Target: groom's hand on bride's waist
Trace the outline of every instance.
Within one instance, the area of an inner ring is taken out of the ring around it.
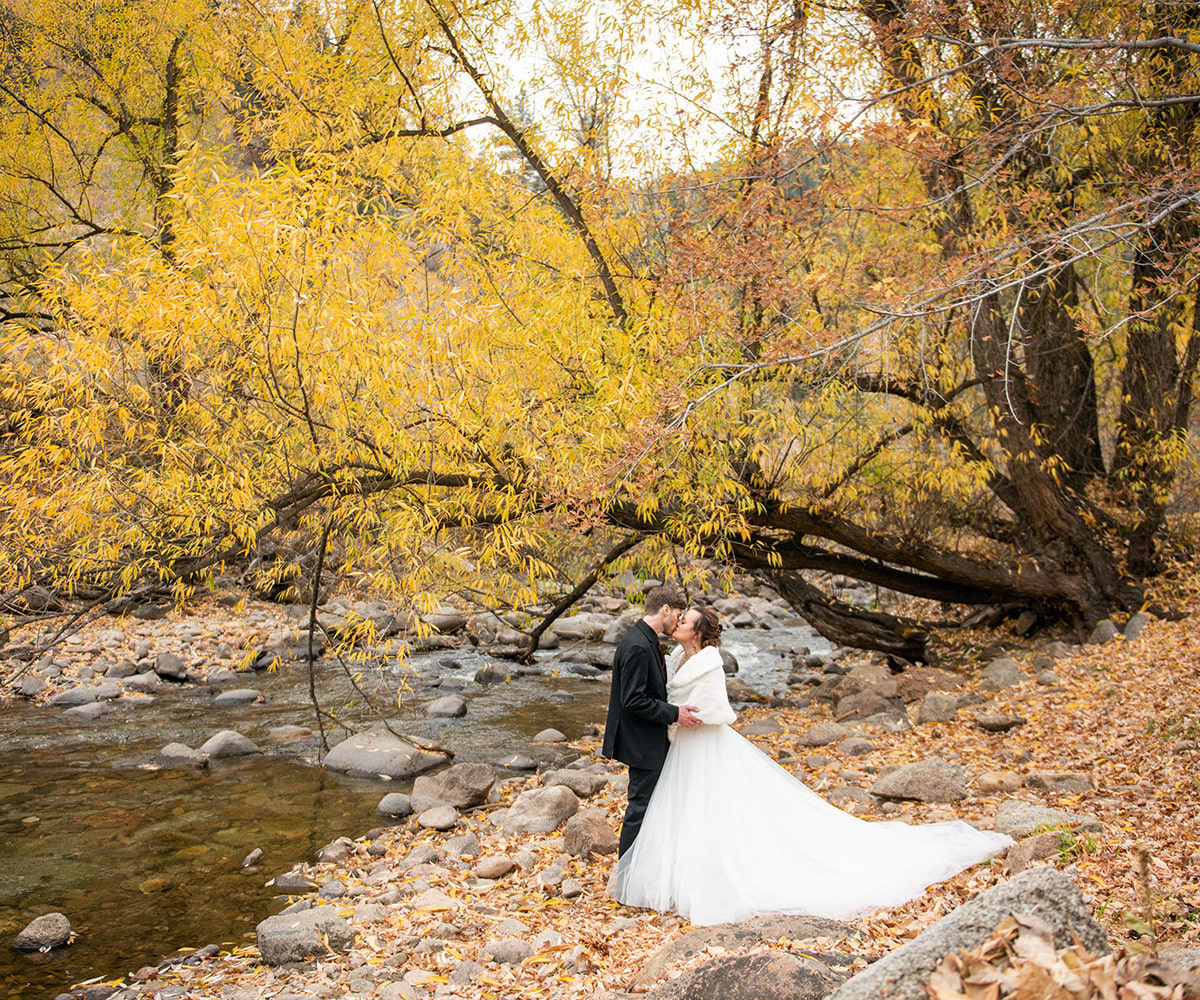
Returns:
[[[698,715],[698,707],[689,705],[679,706],[678,723],[685,728],[692,728],[701,725],[702,721]]]

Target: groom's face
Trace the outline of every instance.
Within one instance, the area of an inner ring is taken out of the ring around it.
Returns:
[[[672,635],[678,626],[683,614],[683,609],[679,609],[664,605],[666,610],[663,619],[663,634],[668,635]]]

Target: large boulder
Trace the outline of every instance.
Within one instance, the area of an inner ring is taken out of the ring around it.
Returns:
[[[354,931],[351,925],[338,915],[335,906],[320,906],[305,910],[268,917],[257,925],[257,943],[265,965],[277,966],[290,962],[299,962],[348,947],[354,940]]]
[[[243,735],[231,730],[225,730],[214,735],[200,747],[199,751],[214,758],[256,755],[262,753],[261,749],[252,741]]]
[[[439,805],[449,805],[459,809],[477,806],[485,803],[497,777],[490,765],[479,763],[459,763],[433,775],[423,775],[414,781],[411,799],[412,810],[420,813]]]
[[[1060,828],[1084,832],[1101,832],[1100,822],[1092,817],[1044,807],[1018,799],[1009,798],[1000,803],[994,826],[995,830],[1017,838],[1045,829]]]
[[[536,788],[521,793],[500,819],[500,827],[508,833],[522,834],[552,832],[579,810],[579,799],[568,787],[560,786]]]
[[[69,921],[66,916],[58,912],[51,912],[38,917],[28,924],[13,940],[12,947],[20,951],[35,952],[44,952],[70,943],[72,931]]]
[[[600,810],[588,809],[579,812],[568,820],[564,832],[564,848],[569,855],[586,858],[594,854],[614,854],[618,850],[619,842],[617,835],[610,826],[605,813]]]
[[[934,970],[949,954],[978,947],[993,934],[995,926],[1010,916],[1033,918],[1045,922],[1053,933],[1055,948],[1069,947],[1077,936],[1086,949],[1098,955],[1110,951],[1104,932],[1093,919],[1075,883],[1067,875],[1051,867],[1043,866],[1028,870],[999,885],[983,892],[929,927],[914,940],[889,953],[847,981],[830,996],[829,1000],[876,1000],[882,996],[892,1000],[928,1000],[926,986]]]
[[[966,798],[967,792],[962,768],[939,757],[929,759],[900,767],[876,781],[869,791],[882,798],[912,800],[928,802],[951,802]]]
[[[563,639],[570,641],[602,641],[608,629],[614,624],[614,620],[608,615],[592,613],[582,613],[569,617],[556,619],[547,630]]]
[[[444,754],[425,751],[377,726],[352,736],[335,746],[325,758],[324,765],[332,770],[360,777],[373,777],[381,775],[396,780],[406,780],[446,763],[448,759]]]
[[[657,1000],[768,1000],[822,1000],[845,979],[844,974],[838,974],[815,959],[777,951],[767,951],[744,956],[720,957],[688,971],[651,991],[648,996]]]

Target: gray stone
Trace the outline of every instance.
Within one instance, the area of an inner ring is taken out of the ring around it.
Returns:
[[[607,775],[589,773],[577,770],[564,769],[546,772],[543,778],[543,786],[550,787],[561,785],[568,788],[580,798],[588,798],[605,788],[608,783]]]
[[[1060,682],[1060,678],[1058,674],[1050,670],[1044,670],[1037,673],[1036,678],[1036,682],[1041,686],[1057,686]]]
[[[929,802],[948,802],[961,800],[967,796],[964,774],[961,767],[937,756],[926,760],[903,766],[877,780],[870,790],[874,795],[884,798],[913,800]]]
[[[176,742],[163,747],[156,756],[156,763],[164,767],[184,767],[203,768],[208,766],[209,758],[208,754],[192,749],[181,743]]]
[[[739,673],[739,664],[736,658],[732,653],[725,649],[719,647],[719,651],[722,661],[723,670],[726,675],[733,675]]]
[[[1027,723],[1026,718],[996,713],[980,713],[975,720],[978,727],[984,731],[996,733],[1003,733]]]
[[[904,710],[902,699],[885,696],[874,690],[864,690],[840,698],[837,703],[836,716],[838,720],[848,720],[865,719],[876,715],[903,714]]]
[[[350,924],[339,916],[334,906],[322,906],[290,914],[269,917],[257,925],[257,943],[265,965],[277,966],[290,962],[299,962],[348,947],[354,941],[354,931]]]
[[[533,738],[534,742],[566,742],[567,738],[560,730],[549,728],[541,731]]]
[[[776,951],[744,956],[718,957],[667,982],[646,994],[654,1000],[771,1000],[822,1000],[845,979],[845,975],[837,973],[815,959]]]
[[[456,857],[478,857],[481,853],[481,848],[477,837],[472,831],[447,839],[443,847],[447,854]]]
[[[46,951],[69,944],[72,932],[69,921],[66,916],[59,912],[51,912],[38,917],[29,923],[13,940],[12,947],[21,951]]]
[[[161,680],[153,671],[136,674],[124,679],[123,683],[126,691],[154,692],[164,687]]]
[[[781,733],[782,728],[778,719],[774,717],[769,717],[752,722],[744,727],[741,731],[743,736],[769,735]]]
[[[1078,647],[1061,641],[1056,640],[1049,643],[1043,647],[1043,653],[1055,660],[1073,656],[1079,651]]]
[[[459,815],[457,809],[449,805],[439,805],[421,812],[417,817],[418,824],[424,828],[442,831],[453,828],[458,823]]]
[[[393,792],[383,796],[377,806],[377,810],[380,814],[391,817],[405,817],[414,812],[410,796],[406,794]]]
[[[1116,638],[1120,633],[1115,624],[1110,619],[1104,619],[1096,625],[1089,636],[1088,644],[1093,645],[1106,643]]]
[[[1025,679],[1017,662],[1010,658],[997,658],[988,664],[981,673],[981,689],[987,691],[1004,689],[1018,685]]]
[[[547,788],[536,788],[522,792],[500,820],[501,828],[511,834],[547,833],[555,830],[579,810],[579,798],[569,789],[561,785]]]
[[[570,617],[557,619],[549,626],[548,631],[566,641],[602,641],[608,629],[615,624],[613,619],[607,615],[584,612]]]
[[[110,665],[105,672],[105,676],[114,680],[120,680],[134,675],[139,672],[137,666],[130,660],[125,659],[117,662]]]
[[[22,678],[18,684],[16,690],[22,697],[31,698],[39,694],[47,688],[47,683],[46,678],[40,675],[29,675]]]
[[[569,855],[586,858],[594,854],[614,854],[618,848],[618,837],[609,824],[606,814],[600,810],[582,810],[568,820],[564,832],[564,848]]]
[[[957,696],[935,692],[930,692],[923,699],[918,709],[916,720],[917,724],[952,721],[956,716],[959,706],[959,700]]]
[[[324,862],[333,862],[342,860],[354,851],[356,846],[353,840],[345,836],[336,838],[316,853],[317,859]]]
[[[448,979],[448,983],[453,986],[462,985],[468,985],[486,971],[485,966],[478,962],[467,960],[463,960],[456,964]]]
[[[850,737],[839,743],[837,748],[844,756],[857,756],[873,752],[874,746],[870,741],[860,737]]]
[[[264,853],[261,848],[256,848],[244,857],[241,863],[241,867],[251,867],[256,865],[263,859]]]
[[[1079,795],[1096,789],[1090,773],[1073,773],[1041,772],[1028,775],[1025,780],[1025,784],[1029,787],[1041,790],[1056,792],[1067,795]]]
[[[413,784],[412,803],[413,810],[419,813],[438,805],[449,805],[459,809],[474,807],[485,803],[494,784],[496,775],[489,765],[481,763],[459,763],[432,775],[424,775],[417,778]]]
[[[573,878],[564,878],[559,889],[559,896],[564,899],[574,899],[581,895],[583,891],[583,886],[581,882]]]
[[[154,671],[159,677],[176,682],[181,682],[187,679],[187,665],[179,655],[171,652],[162,652],[155,658]]]
[[[507,666],[500,663],[489,663],[478,670],[473,679],[478,683],[486,685],[506,682],[510,677],[513,671]]]
[[[1011,915],[1041,920],[1052,929],[1056,949],[1073,945],[1075,935],[1090,952],[1103,955],[1110,950],[1104,932],[1093,920],[1078,888],[1066,874],[1044,865],[1021,873],[1008,881],[983,892],[926,929],[916,939],[891,952],[849,980],[831,995],[829,1000],[875,1000],[881,996],[893,1000],[927,1000],[926,984],[935,968],[951,953],[973,949],[992,936],[995,926]]]
[[[449,634],[463,629],[467,623],[467,615],[457,612],[451,611],[447,612],[429,614],[424,617],[425,622],[438,632],[444,634]]]
[[[497,762],[497,766],[511,770],[530,771],[537,769],[537,762],[528,756],[518,754]]]
[[[1013,876],[1028,868],[1033,862],[1055,857],[1062,848],[1062,841],[1058,833],[1043,833],[1021,840],[1009,848],[1004,857],[1006,867],[1009,874]]]
[[[87,704],[81,705],[66,709],[65,713],[77,718],[95,720],[113,714],[114,710],[109,703],[94,702]]]
[[[321,884],[318,893],[318,897],[324,899],[339,899],[346,895],[347,887],[340,881],[336,879],[328,879]]]
[[[506,938],[487,942],[481,955],[485,961],[491,961],[503,964],[519,964],[533,953],[532,947],[528,942],[515,938]]]
[[[447,758],[444,754],[425,751],[385,730],[381,732],[374,728],[358,733],[335,746],[324,759],[325,766],[333,770],[361,777],[385,776],[394,780],[406,780],[447,762]]]
[[[60,707],[75,707],[93,703],[98,700],[95,687],[79,686],[56,693],[50,700],[50,704]]]
[[[510,858],[502,856],[490,856],[481,859],[476,863],[473,873],[477,878],[493,880],[500,878],[510,873],[516,866],[515,862]]]
[[[311,891],[316,887],[316,883],[308,877],[296,872],[286,872],[274,877],[273,882],[274,886],[282,892],[290,894],[297,893],[306,893]]]
[[[876,801],[867,789],[856,786],[843,785],[833,788],[826,797],[830,801],[836,804],[848,801],[869,805]]]
[[[839,742],[850,735],[850,731],[843,726],[835,722],[821,721],[810,727],[800,738],[799,742],[802,747],[815,748]]]
[[[1145,614],[1140,611],[1131,616],[1124,628],[1124,636],[1127,641],[1133,641],[1137,639],[1146,625],[1150,623],[1150,618]]]
[[[250,704],[258,700],[260,696],[260,691],[253,689],[240,688],[223,691],[215,696],[213,704],[218,707],[232,707]]]
[[[205,753],[214,758],[257,755],[262,753],[261,749],[246,737],[232,730],[225,730],[214,735],[199,748],[200,753]]]
[[[431,718],[457,718],[467,715],[467,699],[458,693],[441,697],[429,703],[425,709],[425,714]]]
[[[1024,610],[1018,617],[1014,627],[1015,634],[1022,636],[1028,636],[1035,628],[1039,619],[1036,613],[1029,610]]]
[[[1093,817],[1042,807],[1022,800],[1009,798],[1000,803],[994,826],[997,831],[1017,838],[1025,836],[1046,828],[1060,828],[1088,832],[1100,832],[1102,828],[1099,822]]]

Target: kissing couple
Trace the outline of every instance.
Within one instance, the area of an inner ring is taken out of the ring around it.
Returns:
[[[645,614],[622,639],[615,651],[603,754],[629,766],[628,804],[620,835],[618,861],[607,888],[611,896],[628,905],[677,912],[696,925],[739,921],[760,913],[786,913],[845,919],[916,898],[928,887],[1004,850],[1013,842],[1007,835],[979,830],[960,820],[915,826],[900,822],[867,822],[836,808],[730,727],[736,718],[726,694],[719,618],[712,607],[689,607],[674,587],[656,587],[647,594]],[[664,658],[658,634],[674,637],[679,646]]]

